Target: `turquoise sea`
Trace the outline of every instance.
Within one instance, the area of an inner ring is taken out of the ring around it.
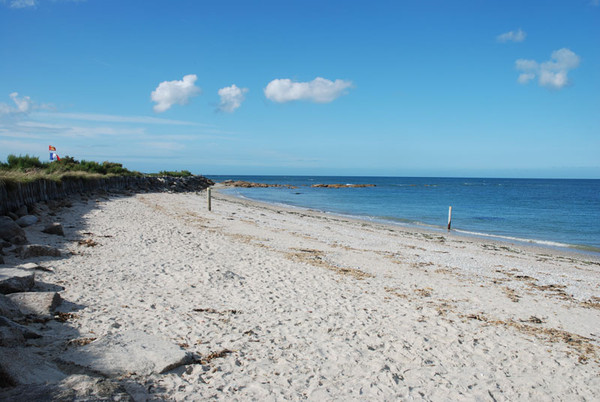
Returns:
[[[549,246],[574,248],[600,254],[600,180],[447,178],[312,176],[208,176],[217,182],[229,179],[274,184],[287,184],[298,188],[233,188],[225,191],[235,195],[261,201],[307,208],[369,220],[446,230],[449,206],[452,206],[452,228],[456,232],[480,236],[489,236],[516,241],[536,243]],[[356,188],[312,188],[313,184],[374,184],[376,187]]]

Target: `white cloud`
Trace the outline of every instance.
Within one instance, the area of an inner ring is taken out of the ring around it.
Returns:
[[[29,96],[19,97],[18,92],[14,92],[9,95],[15,105],[15,107],[5,103],[0,103],[0,115],[7,115],[26,114],[34,108],[34,104]]]
[[[245,98],[245,94],[249,90],[246,88],[239,88],[235,85],[230,85],[232,86],[222,88],[218,90],[218,94],[221,99],[218,110],[225,112],[231,113],[240,107]]]
[[[185,121],[166,119],[149,116],[126,116],[101,114],[83,113],[47,113],[39,112],[33,114],[38,117],[74,120],[93,121],[103,122],[126,123],[156,124],[171,125],[194,125],[207,126],[209,125]]]
[[[519,28],[517,31],[510,31],[497,36],[496,38],[498,42],[504,43],[509,42],[522,42],[524,41],[526,37],[526,33]]]
[[[167,81],[161,82],[155,90],[151,94],[151,100],[157,103],[153,108],[156,113],[161,113],[167,110],[175,104],[184,105],[188,103],[190,98],[201,93],[201,89],[193,84],[198,79],[194,73],[183,77],[182,80]]]
[[[38,5],[39,1],[37,0],[0,0],[0,3],[4,4],[8,4],[9,8],[34,8]],[[52,0],[52,2],[72,2],[76,3],[86,1],[84,0]]]
[[[300,100],[309,100],[318,103],[328,103],[345,94],[347,89],[352,86],[352,82],[338,79],[333,81],[318,77],[309,82],[293,82],[289,79],[275,79],[270,82],[264,90],[265,96],[270,100],[281,103],[286,102]]]
[[[31,109],[32,103],[30,96],[26,96],[19,98],[17,92],[14,92],[9,95],[14,102],[17,106],[18,112],[22,113],[26,113]]]
[[[35,7],[36,5],[36,1],[34,0],[13,0],[9,2],[9,6],[12,8],[20,8]]]
[[[552,52],[550,60],[540,63],[533,60],[520,59],[515,62],[516,69],[522,72],[518,78],[518,83],[525,84],[532,80],[538,75],[538,85],[554,89],[560,89],[569,84],[568,75],[569,71],[578,67],[580,62],[580,57],[570,50],[571,49],[563,48]]]

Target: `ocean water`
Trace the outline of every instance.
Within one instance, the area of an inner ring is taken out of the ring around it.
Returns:
[[[229,179],[296,186],[298,188],[232,188],[225,191],[235,195],[266,202],[289,205],[377,221],[446,230],[448,217],[448,208],[452,206],[452,229],[462,233],[536,243],[549,246],[576,248],[594,253],[600,253],[600,180],[526,179],[435,178],[384,177],[249,176],[208,176],[217,182]],[[330,184],[375,184],[377,187],[357,188],[311,188],[317,183]]]

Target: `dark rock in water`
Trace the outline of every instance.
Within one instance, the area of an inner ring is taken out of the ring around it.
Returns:
[[[19,226],[23,227],[27,227],[32,225],[38,222],[38,217],[37,217],[33,215],[27,215],[20,217],[16,222]]]
[[[21,205],[14,213],[19,217],[20,217],[24,216],[29,214],[28,209],[26,205]]]
[[[9,217],[13,220],[15,221],[20,218],[19,217],[19,216],[12,212],[8,212],[7,215]]]
[[[7,296],[18,308],[21,314],[27,315],[50,316],[54,313],[57,307],[62,303],[62,299],[58,293],[54,292],[22,292],[20,293],[14,293]]]
[[[0,216],[0,239],[10,241],[16,237],[20,236],[26,239],[24,230],[14,221],[10,218],[6,216]]]
[[[4,294],[28,291],[32,289],[35,283],[34,281],[35,273],[31,271],[14,268],[0,268],[0,293]]]
[[[17,251],[20,257],[23,259],[42,256],[59,257],[61,256],[61,252],[57,249],[49,246],[43,245],[26,245],[20,247]]]
[[[64,236],[64,231],[62,225],[59,223],[52,223],[48,225],[41,231],[48,234],[50,234]]]
[[[226,180],[220,183],[226,186],[232,187],[253,188],[262,188],[277,187],[281,187],[293,189],[297,187],[291,185],[277,184],[271,184],[252,182],[242,181],[240,180],[236,181],[230,180]]]
[[[41,384],[58,382],[68,377],[55,366],[30,350],[25,348],[0,348],[0,370],[7,378],[4,380],[16,385]]]
[[[3,265],[5,263],[3,258],[1,254],[0,256],[0,265]]]

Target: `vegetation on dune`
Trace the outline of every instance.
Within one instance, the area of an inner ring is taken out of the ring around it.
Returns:
[[[142,175],[138,172],[130,171],[122,166],[122,164],[107,161],[100,163],[93,161],[77,161],[72,157],[66,156],[58,161],[50,162],[43,162],[37,157],[27,155],[23,156],[16,156],[11,154],[7,158],[6,163],[0,162],[0,180],[14,182],[28,182],[40,179],[46,179],[58,181],[68,177],[73,178],[97,178],[105,176],[137,176]]]
[[[38,157],[26,155],[17,156],[12,154],[7,157],[6,163],[0,162],[0,181],[9,182],[30,182],[39,179],[46,179],[56,181],[60,181],[66,178],[97,178],[109,176],[144,176],[141,173],[124,168],[122,164],[113,162],[106,161],[101,163],[83,160],[79,161],[70,156],[66,156],[57,161],[49,162],[41,162]],[[159,173],[145,174],[145,176],[160,177],[166,176],[175,177],[188,177],[193,175],[190,171],[186,170],[180,171],[160,171]]]
[[[160,171],[159,173],[155,173],[147,174],[147,176],[158,177],[166,176],[175,177],[186,177],[193,176],[193,175],[190,171],[186,170],[183,170],[179,171]]]

